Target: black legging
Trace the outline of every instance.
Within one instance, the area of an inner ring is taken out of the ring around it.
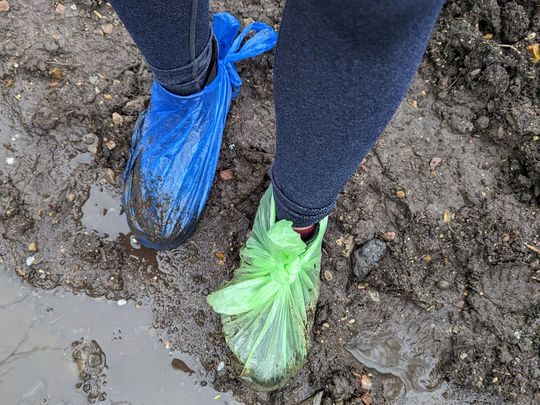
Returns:
[[[289,0],[284,11],[276,53],[274,75],[274,93],[277,127],[277,144],[275,161],[270,171],[279,218],[292,220],[295,226],[306,226],[317,222],[332,211],[338,194],[386,126],[403,98],[418,67],[443,0]],[[210,31],[207,0],[112,0],[113,5],[153,70],[157,80],[166,87],[171,84],[193,83],[197,75],[203,76],[209,62]]]

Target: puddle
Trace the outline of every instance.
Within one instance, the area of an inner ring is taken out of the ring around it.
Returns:
[[[391,333],[386,333],[374,337],[368,342],[363,342],[347,349],[356,360],[369,369],[374,370],[382,375],[378,377],[382,383],[386,403],[401,405],[421,405],[446,404],[450,405],[477,404],[492,404],[494,399],[488,395],[481,394],[470,391],[465,391],[444,381],[437,382],[432,380],[431,375],[439,360],[427,355],[411,355],[412,350],[409,343],[415,341],[410,337],[403,339]]]
[[[438,385],[428,381],[429,377],[436,364],[435,360],[428,358],[423,358],[419,356],[413,357],[407,354],[408,350],[398,338],[391,334],[384,334],[373,338],[371,342],[362,344],[348,350],[356,359],[367,367],[375,370],[382,374],[390,374],[399,378],[405,386],[406,391],[413,391],[422,392],[431,391]]]
[[[0,396],[2,404],[84,404],[97,389],[102,397],[94,403],[113,404],[238,404],[229,393],[219,393],[209,386],[204,379],[205,371],[199,363],[188,355],[178,352],[169,353],[162,345],[151,327],[150,309],[145,305],[138,308],[130,303],[116,302],[74,295],[60,290],[46,291],[36,291],[21,283],[17,278],[0,271]]]
[[[101,185],[96,184],[91,186],[88,198],[82,207],[82,217],[81,222],[87,228],[95,231],[108,240],[114,240],[121,234],[127,235],[130,231],[127,222],[121,206],[121,197],[117,195],[107,184]]]

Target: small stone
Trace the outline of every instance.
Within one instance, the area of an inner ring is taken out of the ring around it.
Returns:
[[[469,355],[465,352],[461,352],[459,356],[460,360],[463,360],[467,358],[468,356]]]
[[[435,170],[440,164],[442,161],[443,160],[439,157],[435,157],[431,159],[430,166],[431,170]]]
[[[224,361],[222,361],[218,364],[217,369],[218,373],[219,372],[223,370],[225,368],[225,364]]]
[[[540,267],[540,259],[533,259],[529,264],[530,267],[534,269],[539,269]]]
[[[369,392],[365,392],[360,398],[363,404],[366,405],[372,405],[372,398]]]
[[[68,193],[66,197],[67,201],[71,202],[75,201],[76,197],[76,194],[74,193]]]
[[[32,242],[28,245],[28,251],[32,252],[36,252],[38,249],[37,243],[34,241]]]
[[[234,174],[233,170],[229,169],[223,169],[225,170],[221,170],[219,173],[220,178],[224,181],[226,181],[234,179]]]
[[[106,148],[109,150],[113,150],[116,146],[116,145],[115,141],[111,139],[112,140],[107,140],[105,143]]]
[[[423,259],[425,263],[431,263],[432,261],[433,260],[431,255],[425,255],[421,257],[423,258],[421,259]]]
[[[105,34],[109,35],[113,32],[114,28],[115,27],[111,24],[109,23],[101,26],[102,32]]]
[[[62,79],[63,75],[63,71],[62,70],[60,67],[55,67],[57,68],[54,68],[49,71],[49,75],[55,79],[59,80]]]
[[[123,306],[127,304],[127,301],[125,299],[121,299],[117,301],[117,305],[119,306]]]
[[[64,4],[58,3],[56,7],[55,8],[55,14],[63,14],[66,10],[66,8]]]
[[[321,405],[324,393],[324,391],[319,391],[310,397],[297,404],[298,405]]]
[[[124,117],[121,115],[115,112],[112,115],[112,120],[115,126],[121,127],[124,123]]]
[[[8,12],[10,9],[10,5],[8,1],[4,0],[0,0],[0,12]]]
[[[447,290],[451,288],[451,283],[445,280],[439,280],[437,283],[437,288],[439,288],[441,290]]]
[[[330,324],[327,322],[323,322],[321,326],[322,326],[322,328],[328,329],[330,328]]]
[[[362,374],[360,378],[360,382],[361,388],[367,390],[371,390],[372,388],[372,383],[370,379],[367,374]]]
[[[33,255],[26,258],[26,264],[27,266],[31,266],[34,262],[35,261],[35,257]]]
[[[342,250],[341,254],[345,257],[350,257],[350,256],[353,251],[355,246],[354,239],[352,235],[344,235],[336,240],[336,244],[341,247]]]
[[[406,196],[406,195],[405,191],[401,190],[399,190],[396,192],[396,196],[400,199],[404,199]]]
[[[97,148],[99,143],[99,139],[97,135],[92,133],[87,133],[89,134],[85,134],[82,138],[83,143],[87,145],[87,149],[90,153],[95,154],[97,153]]]
[[[5,160],[6,164],[11,165],[13,165],[15,161],[16,160],[12,157],[7,157]]]
[[[104,171],[106,181],[112,185],[114,185],[116,180],[116,174],[113,170],[109,168],[105,168]]]
[[[380,295],[378,291],[369,289],[371,290],[368,290],[368,294],[371,300],[376,303],[380,302]]]
[[[353,255],[353,272],[359,279],[363,279],[365,277],[374,269],[378,267],[378,263],[383,257],[386,252],[387,248],[385,243],[378,239],[372,239],[356,250]]]
[[[393,241],[396,237],[396,232],[390,231],[384,233],[384,239],[387,241]]]
[[[137,250],[141,248],[141,246],[137,239],[136,240],[135,236],[131,235],[130,238],[130,245],[132,248]]]
[[[329,270],[325,270],[324,273],[324,277],[326,280],[327,281],[332,281],[333,277],[332,271],[331,273]]]

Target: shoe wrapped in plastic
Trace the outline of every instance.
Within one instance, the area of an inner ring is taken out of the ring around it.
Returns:
[[[256,216],[252,233],[241,253],[241,263],[232,280],[208,297],[208,301],[214,310],[221,315],[225,339],[229,347],[244,367],[241,376],[259,390],[272,390],[280,387],[303,365],[308,352],[314,312],[318,296],[322,241],[327,225],[327,217],[320,222],[316,237],[306,245],[292,228],[292,222],[284,220],[277,221],[271,186],[262,198]]]
[[[272,48],[277,40],[277,33],[268,25],[256,22],[249,25],[238,35],[240,26],[236,18],[226,13],[214,14],[213,31],[218,47],[217,75],[202,91],[189,96],[179,96],[168,91],[157,82],[153,83],[149,108],[139,116],[133,133],[130,154],[124,174],[125,189],[123,203],[131,230],[135,236],[144,246],[158,249],[175,248],[192,234],[205,206],[215,174],[227,114],[232,100],[237,94],[242,83],[234,63],[243,59],[260,54]],[[255,33],[243,43],[250,32]]]

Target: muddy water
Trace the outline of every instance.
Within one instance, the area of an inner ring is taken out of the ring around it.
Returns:
[[[439,359],[426,353],[414,354],[412,347],[416,338],[391,331],[375,336],[371,339],[360,339],[356,345],[346,348],[356,360],[373,373],[372,377],[382,382],[383,389],[385,393],[385,403],[389,403],[402,405],[461,404],[465,403],[484,404],[494,403],[494,398],[471,391],[464,391],[441,380],[434,377]]]
[[[149,404],[236,404],[229,393],[219,393],[206,384],[203,370],[197,360],[179,352],[168,352],[150,327],[151,315],[146,305],[137,306],[123,301],[115,302],[75,295],[58,290],[50,291],[38,291],[23,284],[15,277],[0,270],[0,396],[2,404],[84,404],[96,390],[102,400],[96,399],[96,403]],[[87,353],[92,347],[99,348],[99,357],[94,353],[74,359],[74,352],[82,347],[75,342],[88,342],[84,349]],[[87,384],[81,380],[81,370],[85,371]]]

